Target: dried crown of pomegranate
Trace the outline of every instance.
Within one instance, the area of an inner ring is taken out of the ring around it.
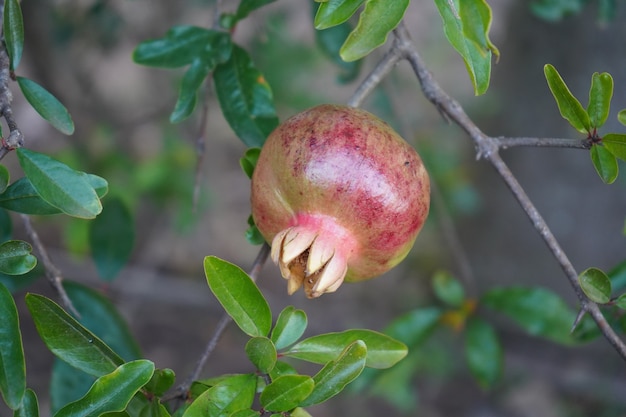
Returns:
[[[303,285],[308,298],[335,291],[345,281],[352,282],[376,277],[399,263],[409,252],[428,214],[430,195],[429,179],[419,155],[385,122],[363,110],[337,105],[320,105],[291,117],[271,133],[262,150],[252,178],[252,212],[255,223],[266,240],[272,244],[271,257],[278,264],[283,277],[288,280],[288,291],[291,295]]]

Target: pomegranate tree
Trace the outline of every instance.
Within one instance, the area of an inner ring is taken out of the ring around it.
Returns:
[[[291,117],[272,132],[263,147],[252,178],[252,214],[257,227],[266,240],[271,243],[271,257],[279,266],[282,276],[288,280],[288,291],[290,295],[303,286],[307,297],[312,298],[337,290],[343,281],[352,282],[373,278],[387,271],[404,259],[411,248],[428,214],[430,197],[430,185],[428,175],[417,152],[398,135],[388,124],[364,110],[338,105],[320,105]]]

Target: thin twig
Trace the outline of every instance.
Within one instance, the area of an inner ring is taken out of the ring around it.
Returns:
[[[79,312],[77,311],[62,285],[63,280],[61,272],[51,260],[44,245],[42,243],[37,232],[34,230],[29,216],[24,214],[20,214],[27,234],[39,256],[39,258],[42,262],[44,267],[46,277],[53,288],[57,293],[63,307],[78,318],[80,318]]]
[[[514,147],[526,146],[533,147],[547,147],[562,148],[585,149],[590,149],[592,142],[588,139],[576,140],[578,139],[554,138],[517,137],[497,137],[497,139],[500,149],[504,149]]]
[[[398,42],[394,42],[394,47],[402,49],[404,55],[411,65],[420,83],[425,97],[467,133],[476,145],[478,158],[485,158],[492,164],[514,195],[526,213],[535,229],[540,235],[563,270],[581,304],[581,308],[588,312],[596,323],[604,336],[616,350],[622,358],[626,360],[626,345],[609,325],[597,304],[593,303],[586,297],[579,284],[576,270],[556,239],[545,221],[508,167],[499,155],[499,151],[506,142],[510,147],[515,141],[512,137],[503,142],[501,138],[495,138],[485,135],[469,117],[458,102],[450,97],[433,78],[430,72],[423,63],[420,56],[412,44],[407,30],[402,23],[393,31]],[[518,143],[529,142],[526,138],[522,138]],[[588,149],[588,147],[580,146],[580,148]]]
[[[164,402],[176,398],[185,398],[190,387],[193,381],[197,380],[207,361],[214,351],[221,337],[228,326],[231,323],[232,319],[228,314],[224,313],[213,332],[211,337],[204,350],[191,373],[172,395],[164,398]],[[270,252],[270,246],[265,242],[260,249],[255,260],[250,270],[249,275],[253,281],[256,281],[267,259]]]

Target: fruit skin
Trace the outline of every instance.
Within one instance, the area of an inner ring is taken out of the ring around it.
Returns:
[[[309,109],[288,119],[271,133],[261,151],[252,179],[251,202],[254,221],[264,238],[272,244],[272,258],[280,267],[282,275],[289,280],[290,295],[304,283],[306,295],[311,298],[336,290],[343,281],[353,282],[375,277],[390,269],[406,257],[428,214],[430,199],[430,185],[428,175],[417,152],[383,121],[364,110],[343,106],[326,104]]]

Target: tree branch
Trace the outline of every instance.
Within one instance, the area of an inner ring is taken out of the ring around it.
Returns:
[[[537,147],[573,148],[574,149],[585,149],[587,150],[591,148],[592,144],[591,140],[587,139],[578,140],[574,139],[554,138],[515,137],[497,137],[498,144],[501,149],[524,146]]]
[[[607,340],[616,350],[622,358],[626,360],[626,345],[609,325],[597,304],[589,300],[582,290],[578,282],[578,274],[545,221],[508,167],[499,155],[499,150],[510,146],[551,146],[589,149],[588,144],[584,141],[556,139],[521,138],[498,138],[490,137],[483,133],[469,117],[458,102],[452,98],[441,88],[423,62],[417,51],[413,46],[408,32],[402,22],[394,32],[396,40],[393,47],[401,50],[403,55],[409,62],[420,83],[424,96],[435,105],[449,119],[453,121],[467,133],[473,141],[477,149],[477,157],[486,159],[491,163],[507,185],[526,213],[535,229],[544,241],[564,272],[581,304],[581,308],[590,314]]]

